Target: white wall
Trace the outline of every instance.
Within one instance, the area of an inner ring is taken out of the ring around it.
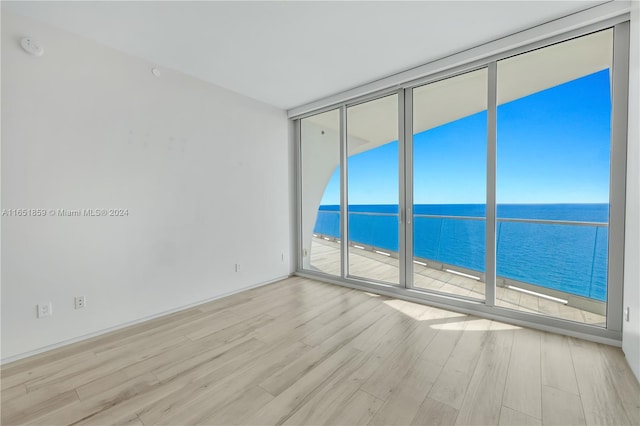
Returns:
[[[638,119],[640,115],[640,2],[636,1],[632,5],[631,18],[630,73],[629,96],[629,116],[627,174],[627,201],[625,234],[624,304],[624,308],[630,307],[630,321],[623,321],[623,338],[622,347],[628,361],[638,380],[640,380],[640,123]]]
[[[90,41],[2,11],[2,209],[31,208],[60,209],[116,208],[129,209],[127,217],[2,217],[2,357],[4,361],[47,346],[131,322],[288,275],[290,270],[289,134],[285,112],[165,68],[158,79],[150,73],[153,65]],[[35,37],[45,48],[44,57],[28,56],[18,45],[23,36]],[[45,301],[53,302],[53,316],[37,320],[35,304]],[[85,294],[88,307],[74,311],[73,298]],[[241,271],[235,273],[235,263],[241,263]]]

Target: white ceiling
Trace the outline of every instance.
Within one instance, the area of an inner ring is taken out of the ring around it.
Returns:
[[[315,100],[549,21],[607,1],[511,1],[317,2],[272,1],[262,2],[194,2],[186,1],[164,2],[144,1],[2,2],[2,7],[81,35],[130,54],[218,85],[283,109],[289,109]]]

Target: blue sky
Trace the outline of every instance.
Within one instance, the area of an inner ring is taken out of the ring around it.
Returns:
[[[498,144],[497,203],[607,203],[609,195],[610,103],[609,69],[598,72],[499,106],[498,111]],[[419,204],[484,204],[486,195],[485,183],[486,159],[486,112],[481,112],[418,134],[414,136],[414,203]],[[398,204],[398,142],[395,141],[349,158],[349,204]],[[339,204],[339,170],[335,171],[322,198],[322,205]]]

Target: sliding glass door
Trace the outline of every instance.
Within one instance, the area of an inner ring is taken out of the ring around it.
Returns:
[[[341,103],[334,109],[300,119],[301,269],[355,284],[495,314],[607,336],[608,330],[619,332],[621,328],[626,112],[624,89],[628,25],[622,24],[508,54],[358,101]]]
[[[611,143],[611,106],[613,30],[609,29],[499,61],[497,65],[497,216],[497,306],[596,325],[605,326],[606,320]]]
[[[429,84],[413,89],[413,210],[413,283],[416,288],[484,300],[486,185],[487,111],[487,68],[478,70]]]
[[[398,94],[388,96],[347,107],[346,124],[348,165],[347,169],[348,207],[348,270],[349,276],[399,285],[399,201]]]
[[[341,276],[341,254],[339,241],[341,237],[340,214],[340,117],[339,110],[335,109],[300,121],[301,202],[301,227],[302,265],[303,269]]]

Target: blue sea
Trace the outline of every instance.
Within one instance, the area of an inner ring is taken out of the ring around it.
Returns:
[[[608,227],[511,222],[497,220],[497,276],[508,278],[602,301],[606,300],[607,279]],[[420,215],[447,216],[485,217],[485,205],[470,204],[466,205],[414,205],[414,257],[428,259],[477,271],[484,272],[485,252],[485,221],[481,220],[425,217]],[[349,241],[398,252],[398,205],[350,205],[349,210]],[[497,218],[533,219],[608,223],[609,204],[504,204],[497,206]],[[322,205],[319,210],[314,233],[340,238],[339,205]]]

